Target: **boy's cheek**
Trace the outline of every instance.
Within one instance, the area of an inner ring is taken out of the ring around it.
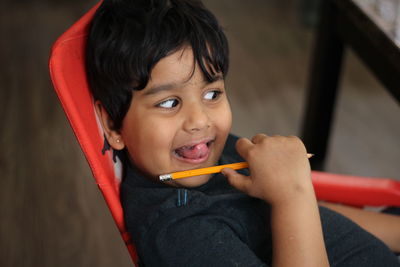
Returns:
[[[224,108],[215,114],[219,114],[218,115],[216,115],[216,127],[220,129],[219,130],[224,132],[224,134],[228,134],[230,132],[232,124],[232,115],[229,104],[227,104],[225,108]]]
[[[134,165],[145,174],[151,177],[152,178],[156,177],[162,173],[167,169],[166,166],[164,166],[167,161],[162,155],[153,153],[148,149],[146,150],[142,150],[140,154],[139,151],[135,150],[136,158],[135,156],[131,157]]]

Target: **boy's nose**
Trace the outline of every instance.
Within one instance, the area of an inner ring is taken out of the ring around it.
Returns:
[[[185,110],[186,115],[185,120],[183,126],[184,130],[190,133],[203,130],[209,128],[210,126],[210,119],[208,114],[204,107],[201,105],[195,104],[193,104],[186,107],[186,112]]]

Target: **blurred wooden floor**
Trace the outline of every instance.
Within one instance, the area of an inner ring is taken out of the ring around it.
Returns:
[[[90,171],[65,118],[49,80],[47,62],[51,43],[92,5],[94,1],[18,1],[0,2],[0,58],[2,62],[0,73],[0,148],[0,266],[20,267],[31,266],[49,267],[90,266],[130,266],[130,260],[103,200],[91,176]],[[259,132],[270,134],[299,134],[312,42],[312,31],[303,28],[296,19],[296,6],[293,1],[235,0],[207,0],[206,4],[215,12],[226,29],[231,46],[231,70],[227,81],[234,115],[234,133],[249,137]],[[398,160],[400,156],[399,138],[400,134],[399,107],[355,57],[350,52],[347,56],[327,167],[327,171],[360,175],[385,176],[400,179]]]

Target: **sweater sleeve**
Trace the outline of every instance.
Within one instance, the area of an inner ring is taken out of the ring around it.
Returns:
[[[173,224],[163,226],[161,221],[154,225],[146,235],[144,245],[140,250],[145,253],[141,253],[141,260],[146,263],[145,266],[268,266],[260,260],[239,236],[234,229],[221,218],[204,215],[194,215],[196,216],[187,217],[177,221]]]

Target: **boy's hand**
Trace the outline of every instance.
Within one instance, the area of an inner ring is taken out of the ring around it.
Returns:
[[[272,266],[329,266],[328,259],[323,238],[320,216],[311,180],[310,169],[306,149],[299,138],[278,136],[270,137],[260,134],[253,137],[251,141],[243,138],[238,140],[236,148],[240,155],[248,162],[251,176],[244,176],[231,169],[226,168],[222,171],[233,186],[251,196],[263,199],[271,205],[271,223],[273,247]]]
[[[270,137],[263,134],[259,134],[250,139],[242,138],[237,141],[236,148],[239,154],[248,162],[251,175],[247,176],[242,175],[231,169],[224,169],[222,172],[227,178],[231,185],[251,196],[263,199],[271,204],[282,204],[282,202],[293,201],[305,195],[314,193],[311,181],[310,166],[304,145],[299,138],[292,136],[288,137],[280,136],[276,136]]]

